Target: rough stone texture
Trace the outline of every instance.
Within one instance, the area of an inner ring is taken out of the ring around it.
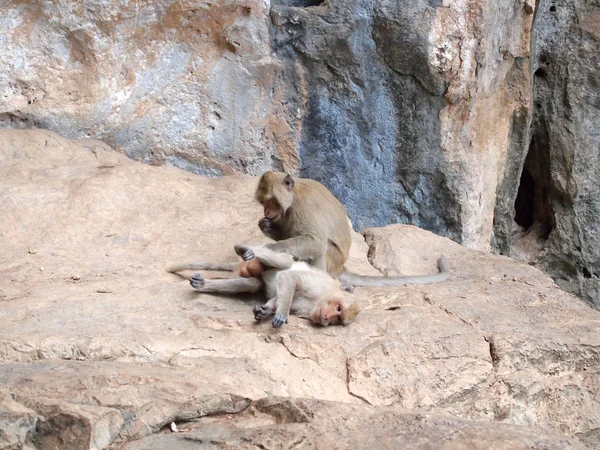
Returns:
[[[215,176],[243,171],[257,173],[272,165],[271,158],[279,158],[277,151],[296,148],[296,137],[279,118],[278,109],[286,110],[281,103],[286,94],[285,86],[275,83],[281,64],[270,57],[267,21],[268,3],[262,0],[178,1],[142,2],[134,0],[117,2],[90,1],[80,2],[67,1],[41,2],[3,1],[0,18],[0,121],[4,127],[34,126],[53,130],[67,137],[102,139],[132,158],[155,164],[164,163],[198,173]]]
[[[528,107],[528,64],[520,60],[527,56],[532,17],[528,2],[505,0],[490,3],[474,0],[391,2],[384,0],[309,0],[173,1],[156,2],[125,1],[108,5],[98,2],[5,2],[0,39],[8,44],[0,52],[0,112],[5,128],[29,124],[51,129],[66,137],[99,138],[135,159],[153,163],[163,163],[206,175],[239,173],[258,174],[272,165],[324,181],[347,206],[357,229],[396,222],[416,224],[476,248],[489,248],[496,186],[507,151],[509,130],[514,109]]]
[[[519,152],[521,161],[508,174],[508,179],[513,180],[521,176],[521,187],[518,192],[517,209],[517,221],[521,227],[521,232],[511,238],[512,224],[505,221],[507,208],[498,210],[500,247],[505,253],[536,263],[553,277],[561,287],[581,296],[598,308],[600,304],[600,78],[600,5],[598,1],[573,0],[566,2],[539,0],[532,40],[533,114],[531,127],[523,142],[529,149],[528,153]],[[513,199],[517,193],[514,181],[512,191],[508,191],[508,200]]]
[[[402,2],[352,0],[323,2],[319,7],[301,9],[281,6],[272,8],[274,47],[284,60],[291,60],[286,69],[288,78],[305,81],[307,94],[306,117],[303,123],[300,151],[303,174],[326,183],[347,206],[358,228],[395,222],[414,224],[447,236],[472,248],[489,249],[496,189],[507,154],[512,116],[517,109],[528,108],[529,99],[528,46],[533,16],[527,12],[523,2],[435,1]]]
[[[2,130],[0,134],[0,215],[2,222],[0,253],[0,448],[77,449],[131,446],[135,448],[244,448],[253,442],[270,448],[287,448],[305,436],[307,447],[330,448],[331,430],[344,442],[356,442],[356,448],[373,448],[373,442],[406,442],[414,448],[482,448],[482,442],[498,443],[492,448],[598,448],[600,444],[600,314],[557,287],[550,278],[526,264],[472,250],[414,227],[397,225],[366,230],[364,240],[356,234],[349,268],[360,273],[427,273],[433,271],[439,255],[446,255],[453,279],[438,285],[359,289],[356,293],[363,308],[356,323],[346,327],[318,328],[295,316],[279,331],[253,321],[251,307],[259,298],[216,296],[195,293],[184,278],[163,272],[168,263],[199,259],[236,260],[231,246],[237,241],[264,243],[256,223],[262,212],[252,199],[255,177],[202,178],[171,167],[152,167],[130,160],[97,141],[70,141],[49,132]],[[124,444],[162,431],[166,434],[136,443]],[[169,435],[172,421],[186,433]]]
[[[152,450],[175,449],[180,450],[203,449],[309,448],[330,449],[429,449],[433,450],[500,449],[529,449],[560,450],[578,447],[576,443],[552,434],[535,434],[523,427],[496,423],[492,429],[489,424],[471,422],[457,418],[440,417],[407,413],[390,408],[375,408],[362,405],[334,404],[319,401],[274,398],[256,402],[241,416],[199,421],[199,428],[184,434],[158,434],[124,446],[127,450]]]

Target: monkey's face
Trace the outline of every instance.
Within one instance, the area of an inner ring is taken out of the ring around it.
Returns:
[[[261,178],[255,194],[256,199],[263,205],[265,217],[269,219],[271,222],[276,223],[284,218],[286,212],[292,205],[294,198],[294,180],[287,174],[275,172],[266,172]]]
[[[315,305],[315,307],[312,312],[311,317],[312,322],[323,326],[343,324],[343,319],[345,304],[341,297],[333,296],[328,299],[323,300]]]
[[[264,216],[272,222],[275,223],[282,218],[285,212],[278,202],[275,198],[269,198],[262,202],[264,210]]]

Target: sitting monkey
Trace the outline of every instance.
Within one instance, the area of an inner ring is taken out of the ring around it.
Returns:
[[[429,275],[407,276],[364,276],[346,271],[344,265],[348,259],[351,242],[351,230],[345,207],[341,203],[325,186],[315,180],[298,178],[293,178],[287,173],[268,171],[261,176],[255,192],[255,199],[263,206],[264,216],[259,222],[259,227],[266,236],[276,241],[265,246],[271,250],[291,255],[296,259],[307,263],[339,279],[347,286],[400,286],[410,284],[426,284],[444,281],[450,277],[444,258],[438,260],[439,272]],[[253,256],[249,253],[242,255],[244,260],[251,260]]]
[[[229,293],[256,292],[263,288],[268,300],[264,305],[253,307],[254,318],[259,322],[273,314],[272,324],[276,329],[287,322],[290,313],[309,319],[315,324],[325,326],[339,324],[345,325],[354,321],[360,310],[352,295],[340,289],[340,282],[323,271],[310,266],[303,262],[295,262],[292,256],[284,253],[277,253],[265,247],[252,248],[239,244],[234,247],[238,255],[244,255],[251,260],[241,264],[216,264],[200,262],[172,266],[167,269],[170,273],[188,269],[207,270],[238,271],[239,277],[228,279],[204,279],[198,272],[190,280],[190,285],[199,292],[212,293]]]

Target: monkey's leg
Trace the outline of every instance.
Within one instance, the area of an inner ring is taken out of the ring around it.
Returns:
[[[288,269],[293,265],[294,261],[293,257],[291,255],[283,253],[277,253],[265,247],[250,247],[243,244],[236,244],[234,247],[235,251],[245,260],[258,259],[264,266],[280,270]]]
[[[275,315],[272,321],[273,328],[278,328],[283,324],[288,322],[291,306],[298,283],[298,278],[297,274],[291,271],[282,271],[277,274],[276,279],[276,291],[277,291]]]
[[[252,310],[254,315],[255,320],[260,322],[271,315],[275,312],[276,302],[276,298],[272,298],[267,302],[265,304],[261,305],[254,306]]]
[[[227,294],[244,293],[254,293],[259,291],[263,286],[262,279],[253,277],[247,278],[215,279],[216,280],[205,279],[198,273],[189,279],[191,285],[196,291],[207,293],[223,293]]]
[[[166,268],[166,271],[173,273],[178,272],[185,270],[198,270],[221,271],[234,271],[239,263],[221,263],[203,262],[200,261],[196,262],[177,264],[172,265]]]

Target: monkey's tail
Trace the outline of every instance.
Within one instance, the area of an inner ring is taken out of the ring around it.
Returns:
[[[406,276],[384,277],[386,276],[364,276],[345,271],[338,277],[343,285],[351,285],[356,287],[373,286],[398,286],[412,284],[428,284],[440,282],[447,280],[450,276],[445,258],[441,257],[438,262],[439,273],[428,275]]]
[[[167,267],[166,270],[168,272],[174,273],[186,270],[197,270],[220,271],[230,271],[232,272],[236,270],[238,263],[221,263],[203,262],[199,261],[195,262],[176,264]]]

